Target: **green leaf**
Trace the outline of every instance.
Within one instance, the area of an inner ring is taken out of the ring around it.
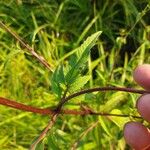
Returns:
[[[62,64],[58,66],[53,74],[52,79],[54,81],[58,83],[65,83],[64,71],[63,70],[63,65]]]
[[[90,76],[89,75],[85,76],[81,77],[81,76],[76,79],[72,85],[71,83],[71,86],[69,90],[69,91],[74,92],[72,91],[77,91],[77,90],[82,88],[90,79]]]
[[[112,120],[120,129],[123,129],[124,124],[129,121],[129,118],[126,118],[120,117],[111,116],[109,117],[111,121]],[[111,114],[117,114],[121,115],[123,113],[118,109],[113,109],[111,112]]]
[[[102,32],[101,31],[94,33],[94,34],[87,38],[85,42],[78,48],[77,47],[76,54],[76,59],[75,61],[75,57],[70,64],[72,64],[71,68],[68,72],[66,76],[66,82],[69,84],[73,83],[76,77],[82,69],[82,68],[87,61],[89,56],[90,50],[94,45],[99,36]],[[73,62],[75,63],[72,63]]]
[[[91,48],[95,45],[96,41],[102,32],[100,31],[98,32],[97,32],[91,35],[91,36],[87,38],[85,42],[79,47],[76,53],[76,54],[78,58],[78,64],[79,62],[84,63],[87,61],[87,57],[89,54]],[[79,64],[81,65],[83,64]]]
[[[47,141],[48,139],[48,149],[57,150],[59,149],[58,144],[57,145],[53,137],[52,136],[48,136]]]
[[[54,73],[53,74],[51,81],[52,91],[59,97],[57,98],[61,98],[62,93],[68,85],[72,87],[70,90],[70,91],[72,90],[74,91],[79,89],[85,85],[89,79],[89,76],[82,77],[78,78],[76,77],[79,77],[79,74],[82,70],[82,68],[87,61],[89,56],[90,50],[94,45],[96,41],[101,33],[100,31],[95,33],[89,37],[87,39],[76,51],[76,55],[72,56],[72,57],[69,62],[69,65],[66,66],[64,70],[63,65],[58,66]]]
[[[106,125],[102,117],[103,116],[99,116],[98,118],[101,126],[103,129],[107,134],[107,136],[108,134],[111,138],[112,136],[110,132],[109,129]]]
[[[58,97],[59,98],[60,98],[62,93],[62,88],[61,90],[60,84],[54,81],[51,81],[52,86],[52,90]]]
[[[62,85],[65,84],[65,79],[64,74],[63,65],[59,65],[61,66],[58,66],[53,74],[51,81],[52,91],[59,97],[57,98],[61,98],[62,90],[63,92]]]
[[[58,66],[58,67],[56,79],[58,81],[61,83],[64,83],[65,85],[65,81],[64,72],[63,65],[62,65]]]
[[[107,101],[105,105],[101,105],[100,108],[101,111],[104,112],[108,112],[112,110],[118,105],[123,102],[126,101],[127,93],[123,93],[119,91],[114,93],[110,96],[109,95],[109,100]]]
[[[37,144],[35,150],[44,150],[44,144],[45,143],[41,142]]]

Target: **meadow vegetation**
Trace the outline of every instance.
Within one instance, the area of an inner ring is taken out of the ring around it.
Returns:
[[[50,65],[51,70],[46,68],[25,48],[9,33],[1,27],[0,30],[0,97],[4,97],[25,104],[43,108],[57,107],[64,88],[63,84],[59,87],[55,86],[55,82],[59,81],[63,83],[62,72],[66,75],[65,82],[70,85],[69,93],[73,93],[82,89],[108,86],[129,87],[141,89],[133,80],[132,73],[135,67],[144,63],[150,63],[150,0],[50,0],[0,0],[0,20],[17,34],[40,55],[43,56]],[[76,115],[59,115],[56,122],[42,142],[41,146],[37,146],[37,150],[44,149],[61,150],[71,149],[86,150],[119,150],[130,149],[126,144],[123,138],[122,130],[125,123],[130,120],[142,121],[148,126],[150,125],[141,119],[137,119],[132,117],[98,116],[84,115],[86,116]],[[0,105],[0,149],[7,150],[24,150],[28,149],[35,139],[43,130],[49,121],[50,117],[14,109]],[[107,92],[99,92],[89,93],[75,98],[64,105],[63,108],[81,110],[88,107],[97,112],[101,112],[117,114],[138,115],[135,106],[139,94],[127,93],[119,91],[111,91]],[[78,48],[90,35],[96,35],[94,41],[91,45],[87,42],[90,49],[90,57],[85,54],[86,61],[82,59],[83,64],[77,62],[82,55]],[[69,74],[67,75],[70,66],[74,69],[72,74],[79,79],[71,78]],[[77,59],[73,57],[77,53]],[[74,63],[80,65],[75,67]],[[64,65],[64,70],[60,67]],[[102,31],[101,36],[99,31]],[[79,72],[82,67],[83,69]]]

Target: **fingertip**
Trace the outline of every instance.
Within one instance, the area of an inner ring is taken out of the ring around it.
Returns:
[[[145,94],[140,97],[139,98],[137,101],[137,102],[136,106],[139,113],[143,118],[149,122],[150,122],[150,94]]]
[[[133,75],[133,77],[136,82],[141,86],[147,90],[150,90],[150,81],[149,83],[150,79],[150,64],[144,64],[139,66],[134,70]]]
[[[128,144],[133,148],[136,150],[140,150],[145,149],[145,148],[150,146],[150,135],[149,130],[140,123],[134,122],[129,122],[125,124],[124,129],[124,136],[125,140],[127,143]]]

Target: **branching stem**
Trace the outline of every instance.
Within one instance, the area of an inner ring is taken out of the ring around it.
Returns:
[[[150,93],[150,91],[140,90],[135,89],[131,88],[113,87],[97,87],[99,88],[94,88],[83,90],[80,91],[70,95],[71,96],[66,97],[67,91],[64,94],[64,95],[55,110],[50,110],[49,108],[43,109],[30,106],[20,103],[0,97],[0,104],[14,108],[21,110],[37,113],[47,115],[45,114],[50,115],[51,113],[51,119],[48,124],[44,130],[40,135],[38,139],[32,144],[30,150],[34,150],[37,144],[45,137],[47,133],[52,127],[56,121],[57,118],[59,114],[64,114],[81,115],[93,115],[110,116],[123,117],[127,117],[142,118],[138,116],[133,116],[125,114],[112,114],[100,112],[94,112],[92,109],[91,111],[87,110],[78,111],[76,110],[62,110],[62,106],[68,101],[73,98],[79,96],[83,94],[94,92],[99,92],[99,91],[103,92],[110,91],[120,91],[134,93],[143,94]]]
[[[20,110],[36,113],[44,115],[51,115],[56,111],[49,108],[39,108],[31,106],[26,105],[18,102],[1,97],[0,98],[0,104],[3,105],[14,108]],[[63,105],[65,103],[69,100],[80,95],[92,92],[101,91],[101,92],[112,91],[112,90],[115,91],[121,91],[133,93],[142,94],[150,93],[149,91],[133,89],[134,88],[128,88],[112,87],[102,87],[98,88],[93,88],[80,91],[73,94],[63,99],[63,101],[58,105]],[[84,111],[68,110],[62,110],[58,113],[64,114],[77,115],[103,115],[105,114],[95,113],[89,113]],[[125,117],[124,114],[123,116]]]
[[[57,108],[56,108],[52,114],[51,118],[48,124],[39,136],[35,142],[31,145],[30,150],[34,150],[35,149],[37,144],[41,141],[42,141],[42,140],[46,135],[48,131],[52,128],[56,121],[59,114],[60,114],[62,107],[63,106],[58,104]],[[61,99],[60,104],[61,102],[61,100],[62,102],[65,98],[68,91],[68,88],[67,88],[64,93]]]

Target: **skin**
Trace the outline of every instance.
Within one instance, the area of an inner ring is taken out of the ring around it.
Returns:
[[[133,149],[138,150],[150,150],[150,130],[145,127],[145,126],[140,123],[136,122],[129,122],[125,124],[124,129],[124,137],[128,145],[129,144]],[[142,87],[147,90],[150,90],[150,66],[149,64],[146,64],[138,66],[134,71],[133,76],[133,77],[136,83],[140,85]],[[137,101],[136,107],[139,113],[146,121],[150,122],[150,94],[145,94],[141,96]]]

